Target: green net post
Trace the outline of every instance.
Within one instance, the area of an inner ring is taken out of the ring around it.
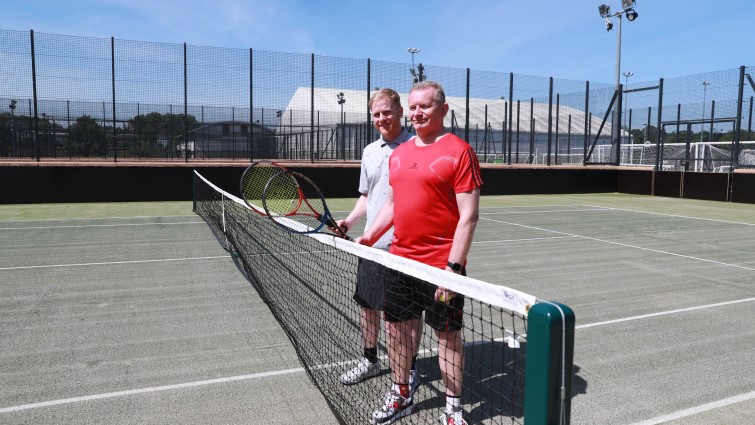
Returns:
[[[559,303],[542,302],[533,306],[528,313],[528,319],[525,380],[525,400],[524,421],[526,425],[569,425],[571,409],[571,393],[573,366],[575,319],[573,311],[567,306]]]

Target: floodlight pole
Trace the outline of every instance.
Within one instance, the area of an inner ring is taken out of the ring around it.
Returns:
[[[624,100],[624,127],[628,133],[628,144],[632,144],[631,129],[628,128],[628,93],[627,93]],[[623,73],[625,80],[624,90],[626,91],[628,87],[628,79],[634,75],[632,71],[628,71]]]
[[[615,90],[617,94],[617,100],[614,104],[614,109],[612,127],[612,143],[617,144],[617,158],[620,154],[620,150],[618,146],[620,145],[621,126],[620,111],[618,96],[622,96],[620,79],[621,73],[621,49],[622,27],[622,17],[620,12],[615,14],[618,20],[617,42],[616,57],[615,82]]]
[[[344,105],[346,101],[343,91],[337,94],[338,102],[340,106],[341,124],[341,141],[340,143],[344,161],[346,159],[345,148],[345,118],[343,110],[344,110]]]
[[[418,77],[416,72],[414,59],[414,55],[419,53],[422,50],[419,48],[412,47],[407,49],[407,53],[408,52],[411,54],[412,58],[412,67],[410,70],[410,72],[413,77],[413,82],[415,83],[422,80],[420,74],[420,77]]]
[[[612,138],[612,144],[616,144],[617,150],[617,161],[619,161],[620,150],[621,112],[620,108],[621,98],[618,97],[623,95],[621,92],[621,49],[622,27],[622,17],[625,13],[631,22],[639,16],[634,10],[635,0],[622,0],[622,8],[618,11],[612,14],[608,5],[603,4],[599,6],[600,17],[605,19],[607,31],[612,30],[613,26],[610,19],[616,17],[618,21],[616,59],[615,82],[615,91],[617,99],[613,107]]]
[[[45,139],[48,139],[49,137],[49,119],[47,118],[47,114],[43,112],[41,115],[42,118],[45,122]]]
[[[12,116],[11,123],[12,148],[11,154],[12,158],[16,156],[15,131],[15,110],[17,105],[17,101],[13,98],[10,102],[9,107]]]
[[[711,84],[711,82],[709,81],[703,81],[702,84],[704,88],[704,92],[702,110],[702,121],[706,120],[705,119],[706,98],[707,86]],[[701,124],[701,136],[700,143],[704,142],[704,130],[705,124],[703,121]],[[711,137],[712,139],[712,134]]]

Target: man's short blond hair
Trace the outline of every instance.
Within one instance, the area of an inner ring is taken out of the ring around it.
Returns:
[[[371,96],[368,104],[370,109],[372,109],[373,103],[382,98],[388,99],[392,106],[399,108],[401,108],[400,96],[395,90],[388,88],[383,88],[376,92]]]

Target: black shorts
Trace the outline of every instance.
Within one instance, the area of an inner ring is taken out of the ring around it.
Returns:
[[[456,293],[449,304],[434,300],[437,286],[413,277],[392,271],[392,279],[386,282],[384,317],[387,322],[401,322],[421,318],[422,312],[425,311],[425,322],[432,328],[440,332],[457,331],[463,327],[463,318],[464,296]],[[465,276],[465,269],[461,273]]]
[[[381,265],[372,261],[359,258],[356,289],[353,298],[361,307],[382,311],[383,309],[385,289],[385,281],[391,279],[388,269]]]

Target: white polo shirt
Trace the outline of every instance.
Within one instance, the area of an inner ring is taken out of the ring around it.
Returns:
[[[360,193],[367,196],[367,203],[366,210],[367,214],[366,223],[366,229],[370,226],[382,207],[387,197],[387,192],[389,185],[389,158],[395,148],[413,137],[405,128],[394,140],[387,143],[382,137],[365,147],[362,155],[359,188]],[[393,228],[391,228],[372,246],[376,248],[388,250],[393,238]]]

